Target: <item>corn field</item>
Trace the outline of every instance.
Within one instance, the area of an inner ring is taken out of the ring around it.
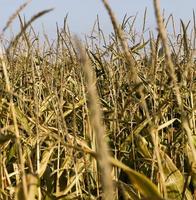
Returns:
[[[180,21],[180,33],[176,32],[175,21],[172,15],[163,18],[158,0],[153,1],[158,30],[149,31],[147,38],[145,33],[146,11],[143,18],[143,32],[138,34],[134,31],[135,19],[125,16],[122,22],[118,22],[113,11],[106,0],[102,0],[113,27],[113,32],[106,36],[100,26],[98,17],[90,36],[83,39],[71,33],[65,17],[63,27],[57,27],[57,39],[52,43],[46,34],[42,42],[32,23],[53,10],[45,10],[37,13],[28,21],[24,22],[20,17],[20,13],[29,3],[22,4],[9,18],[1,34],[0,78],[0,200],[41,200],[102,199],[111,200],[115,199],[136,200],[196,200],[196,104],[196,20],[194,10],[192,14],[191,24]],[[4,34],[16,18],[20,21],[21,30],[8,41],[4,39]],[[167,29],[170,24],[174,28],[169,35]]]

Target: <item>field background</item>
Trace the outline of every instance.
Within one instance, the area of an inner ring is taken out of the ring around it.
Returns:
[[[49,21],[55,10],[47,9],[34,13],[25,19],[22,15],[31,3],[23,3],[9,15],[1,31],[0,80],[0,199],[34,200],[79,199],[117,199],[180,200],[184,199],[191,200],[196,198],[196,126],[195,122],[196,78],[196,46],[196,19],[194,10],[189,12],[190,21],[177,19],[172,15],[163,14],[158,1],[154,0],[151,4],[153,15],[152,31],[148,22],[148,12],[144,9],[141,17],[125,15],[121,18],[115,10],[115,3],[111,8],[106,0],[99,2],[113,30],[103,29],[101,24],[102,18],[96,17],[93,21],[90,33],[83,37],[76,31],[77,35],[72,33],[69,27],[69,17],[65,17],[61,24],[54,26],[56,38],[51,40],[53,33],[45,31],[43,35],[38,34],[42,19]]]

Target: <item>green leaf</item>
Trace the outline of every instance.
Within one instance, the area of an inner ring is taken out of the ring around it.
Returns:
[[[168,199],[170,199],[181,200],[184,186],[184,180],[183,176],[171,159],[167,154],[162,151],[160,153],[163,165],[163,171],[166,179],[165,182],[167,191]],[[192,200],[192,196],[190,192],[187,188],[185,194],[185,200]]]
[[[15,107],[16,116],[20,124],[21,124],[22,128],[24,128],[25,131],[29,134],[31,134],[32,133],[31,128],[28,123],[28,119],[26,115],[17,107]]]
[[[43,152],[42,156],[42,159],[40,163],[39,171],[38,172],[39,178],[42,177],[47,167],[48,163],[49,160],[53,152],[54,148],[54,147],[49,150],[47,149]]]
[[[0,144],[3,144],[8,141],[12,139],[15,139],[15,136],[11,134],[7,134],[5,135],[0,133]]]
[[[141,174],[138,172],[130,168],[118,160],[111,157],[110,158],[110,162],[113,163],[111,164],[120,168],[127,173],[128,176],[132,183],[145,198],[145,199],[154,200],[163,200],[162,196],[160,194],[157,189],[156,185],[149,180],[145,175]]]

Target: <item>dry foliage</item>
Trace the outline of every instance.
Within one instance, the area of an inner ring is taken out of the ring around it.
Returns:
[[[8,43],[2,39],[4,32],[1,35],[2,54],[0,58],[0,171],[0,199],[34,200],[73,199],[140,199],[157,200],[170,199],[180,200],[184,199],[189,200],[196,198],[196,160],[195,156],[196,134],[195,116],[196,82],[195,63],[196,27],[195,13],[193,11],[193,29],[190,24],[185,24],[181,20],[181,32],[176,35],[175,24],[172,14],[168,19],[162,19],[158,1],[154,0],[155,11],[158,27],[158,35],[152,32],[146,33],[145,21],[147,13],[144,14],[143,32],[139,35],[134,30],[134,24],[137,19],[125,16],[123,22],[119,25],[107,1],[103,0],[115,31],[107,39],[97,20],[90,36],[83,43],[71,35],[65,19],[64,28],[57,28],[57,38],[55,42],[50,42],[46,35],[43,45],[32,26],[32,22],[52,10],[42,11],[35,15],[27,22],[23,22],[18,14],[28,3],[23,4],[9,19],[3,31],[7,30],[14,19],[18,16],[21,24],[21,31]],[[168,37],[166,30],[171,23],[174,32]]]

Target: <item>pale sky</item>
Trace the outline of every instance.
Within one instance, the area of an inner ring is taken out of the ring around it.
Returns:
[[[21,16],[25,16],[27,21],[31,16],[44,9],[54,8],[54,11],[42,17],[37,21],[33,23],[33,25],[36,31],[42,32],[42,25],[44,27],[50,37],[55,37],[56,29],[56,23],[58,23],[60,27],[63,25],[63,21],[64,17],[68,14],[68,22],[71,32],[75,33],[80,35],[89,34],[92,28],[98,14],[100,20],[100,24],[103,30],[107,33],[112,31],[110,20],[102,4],[102,0],[32,0],[30,4],[25,8],[21,14]],[[125,14],[128,16],[133,16],[137,14],[136,28],[140,31],[143,18],[143,14],[146,7],[148,9],[147,20],[147,27],[152,28],[152,29],[156,27],[154,18],[153,1],[151,0],[110,0],[109,2],[113,9],[117,17],[119,22],[121,22]],[[193,9],[196,9],[196,0],[162,0],[161,3],[162,6],[165,10],[166,16],[169,16],[172,12],[177,24],[179,24],[179,20],[180,18],[187,22],[192,18]],[[21,4],[26,2],[21,0],[0,0],[0,27],[1,31],[5,25],[6,21],[9,17]],[[16,33],[19,29],[18,19],[16,19],[12,26],[12,30]]]

